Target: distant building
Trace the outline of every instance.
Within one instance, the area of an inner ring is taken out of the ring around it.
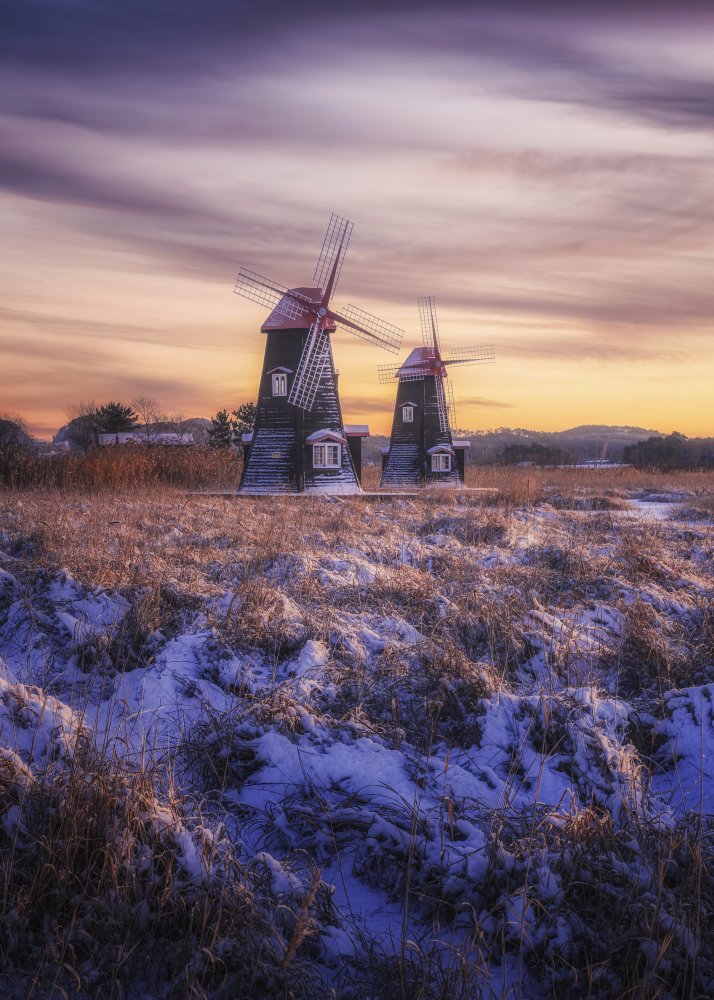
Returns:
[[[37,456],[41,457],[55,457],[59,455],[69,453],[72,449],[69,441],[54,442],[40,441],[33,441],[33,448]]]
[[[139,430],[99,434],[98,441],[100,447],[131,444],[146,445],[179,446],[189,446],[194,444],[194,436],[190,433],[164,432],[147,432]]]

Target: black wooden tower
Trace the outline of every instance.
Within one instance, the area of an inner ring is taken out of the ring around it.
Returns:
[[[330,307],[352,230],[352,223],[335,215],[331,216],[311,287],[288,288],[242,267],[235,285],[235,292],[272,310],[261,329],[267,335],[254,432],[245,439],[245,462],[239,492],[255,494],[278,493],[312,493],[343,494],[360,492],[360,438],[369,432],[365,426],[344,428],[338,393],[338,382],[333,360],[330,336],[339,327],[397,354],[403,331],[351,305],[338,312]]]
[[[384,449],[381,485],[385,487],[408,487],[433,484],[458,487],[464,483],[465,452],[470,442],[455,440],[452,435],[454,405],[447,367],[487,363],[494,360],[493,347],[466,347],[442,357],[433,296],[418,299],[424,346],[413,350],[400,366],[380,366],[380,382],[391,382],[397,378],[398,386],[389,448]]]

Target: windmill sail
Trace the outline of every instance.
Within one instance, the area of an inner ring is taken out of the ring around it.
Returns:
[[[382,365],[378,367],[378,379],[381,384],[391,383],[396,377],[401,381],[417,381],[424,378],[428,374],[433,373],[433,368],[423,365],[414,365],[406,368],[402,365]]]
[[[240,269],[235,283],[234,292],[248,299],[271,309],[277,308],[286,318],[295,320],[308,316],[314,305],[307,297],[251,270],[244,267]]]
[[[456,414],[453,387],[450,379],[446,379],[442,381],[446,400],[447,415],[448,414],[449,429],[452,430],[456,427]]]
[[[328,370],[330,362],[329,345],[329,333],[316,322],[310,330],[299,364],[288,399],[289,403],[306,411],[312,410],[321,379]]]
[[[433,348],[439,355],[440,351],[440,346],[435,301],[433,296],[419,298],[418,301],[423,342],[426,347]]]
[[[444,390],[443,379],[437,376],[434,381],[440,429],[443,434],[447,434],[449,431],[448,409]]]
[[[333,318],[337,325],[362,338],[376,343],[392,353],[398,353],[404,331],[397,327],[384,321],[353,305],[348,305],[339,312],[332,313]]]
[[[466,347],[448,353],[443,359],[443,363],[447,365],[468,365],[485,363],[489,363],[495,361],[495,354],[493,346],[489,345]]]
[[[332,213],[325,236],[314,274],[315,285],[320,289],[325,290],[334,269],[330,291],[333,295],[337,285],[353,228],[353,223]]]

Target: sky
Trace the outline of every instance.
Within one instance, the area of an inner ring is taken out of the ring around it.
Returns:
[[[334,304],[353,303],[405,329],[403,356],[420,343],[417,296],[435,296],[444,349],[492,343],[497,363],[453,370],[458,425],[472,430],[505,426],[555,430],[586,423],[633,425],[694,435],[714,434],[714,58],[714,9],[710,3],[434,3],[401,0],[298,4],[275,0],[3,0],[0,32],[0,411],[23,416],[36,436],[51,437],[74,403],[154,396],[167,413],[201,417],[255,398],[262,361],[264,309],[231,293],[241,264],[290,286],[309,285],[330,213],[353,219],[355,227]],[[378,382],[377,368],[393,356],[344,332],[332,337],[345,420],[388,432],[395,390]]]

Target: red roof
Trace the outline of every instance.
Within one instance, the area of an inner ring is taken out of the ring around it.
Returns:
[[[316,311],[322,299],[322,290],[314,287],[297,287],[290,290],[308,298],[314,305],[315,309],[301,314],[296,318],[291,318],[294,314],[295,304],[294,300],[284,296],[268,317],[261,327],[261,332],[267,332],[271,330],[296,329],[309,329],[316,318]],[[323,328],[329,332],[335,332],[335,325],[328,322]],[[281,307],[285,304],[285,312]]]

